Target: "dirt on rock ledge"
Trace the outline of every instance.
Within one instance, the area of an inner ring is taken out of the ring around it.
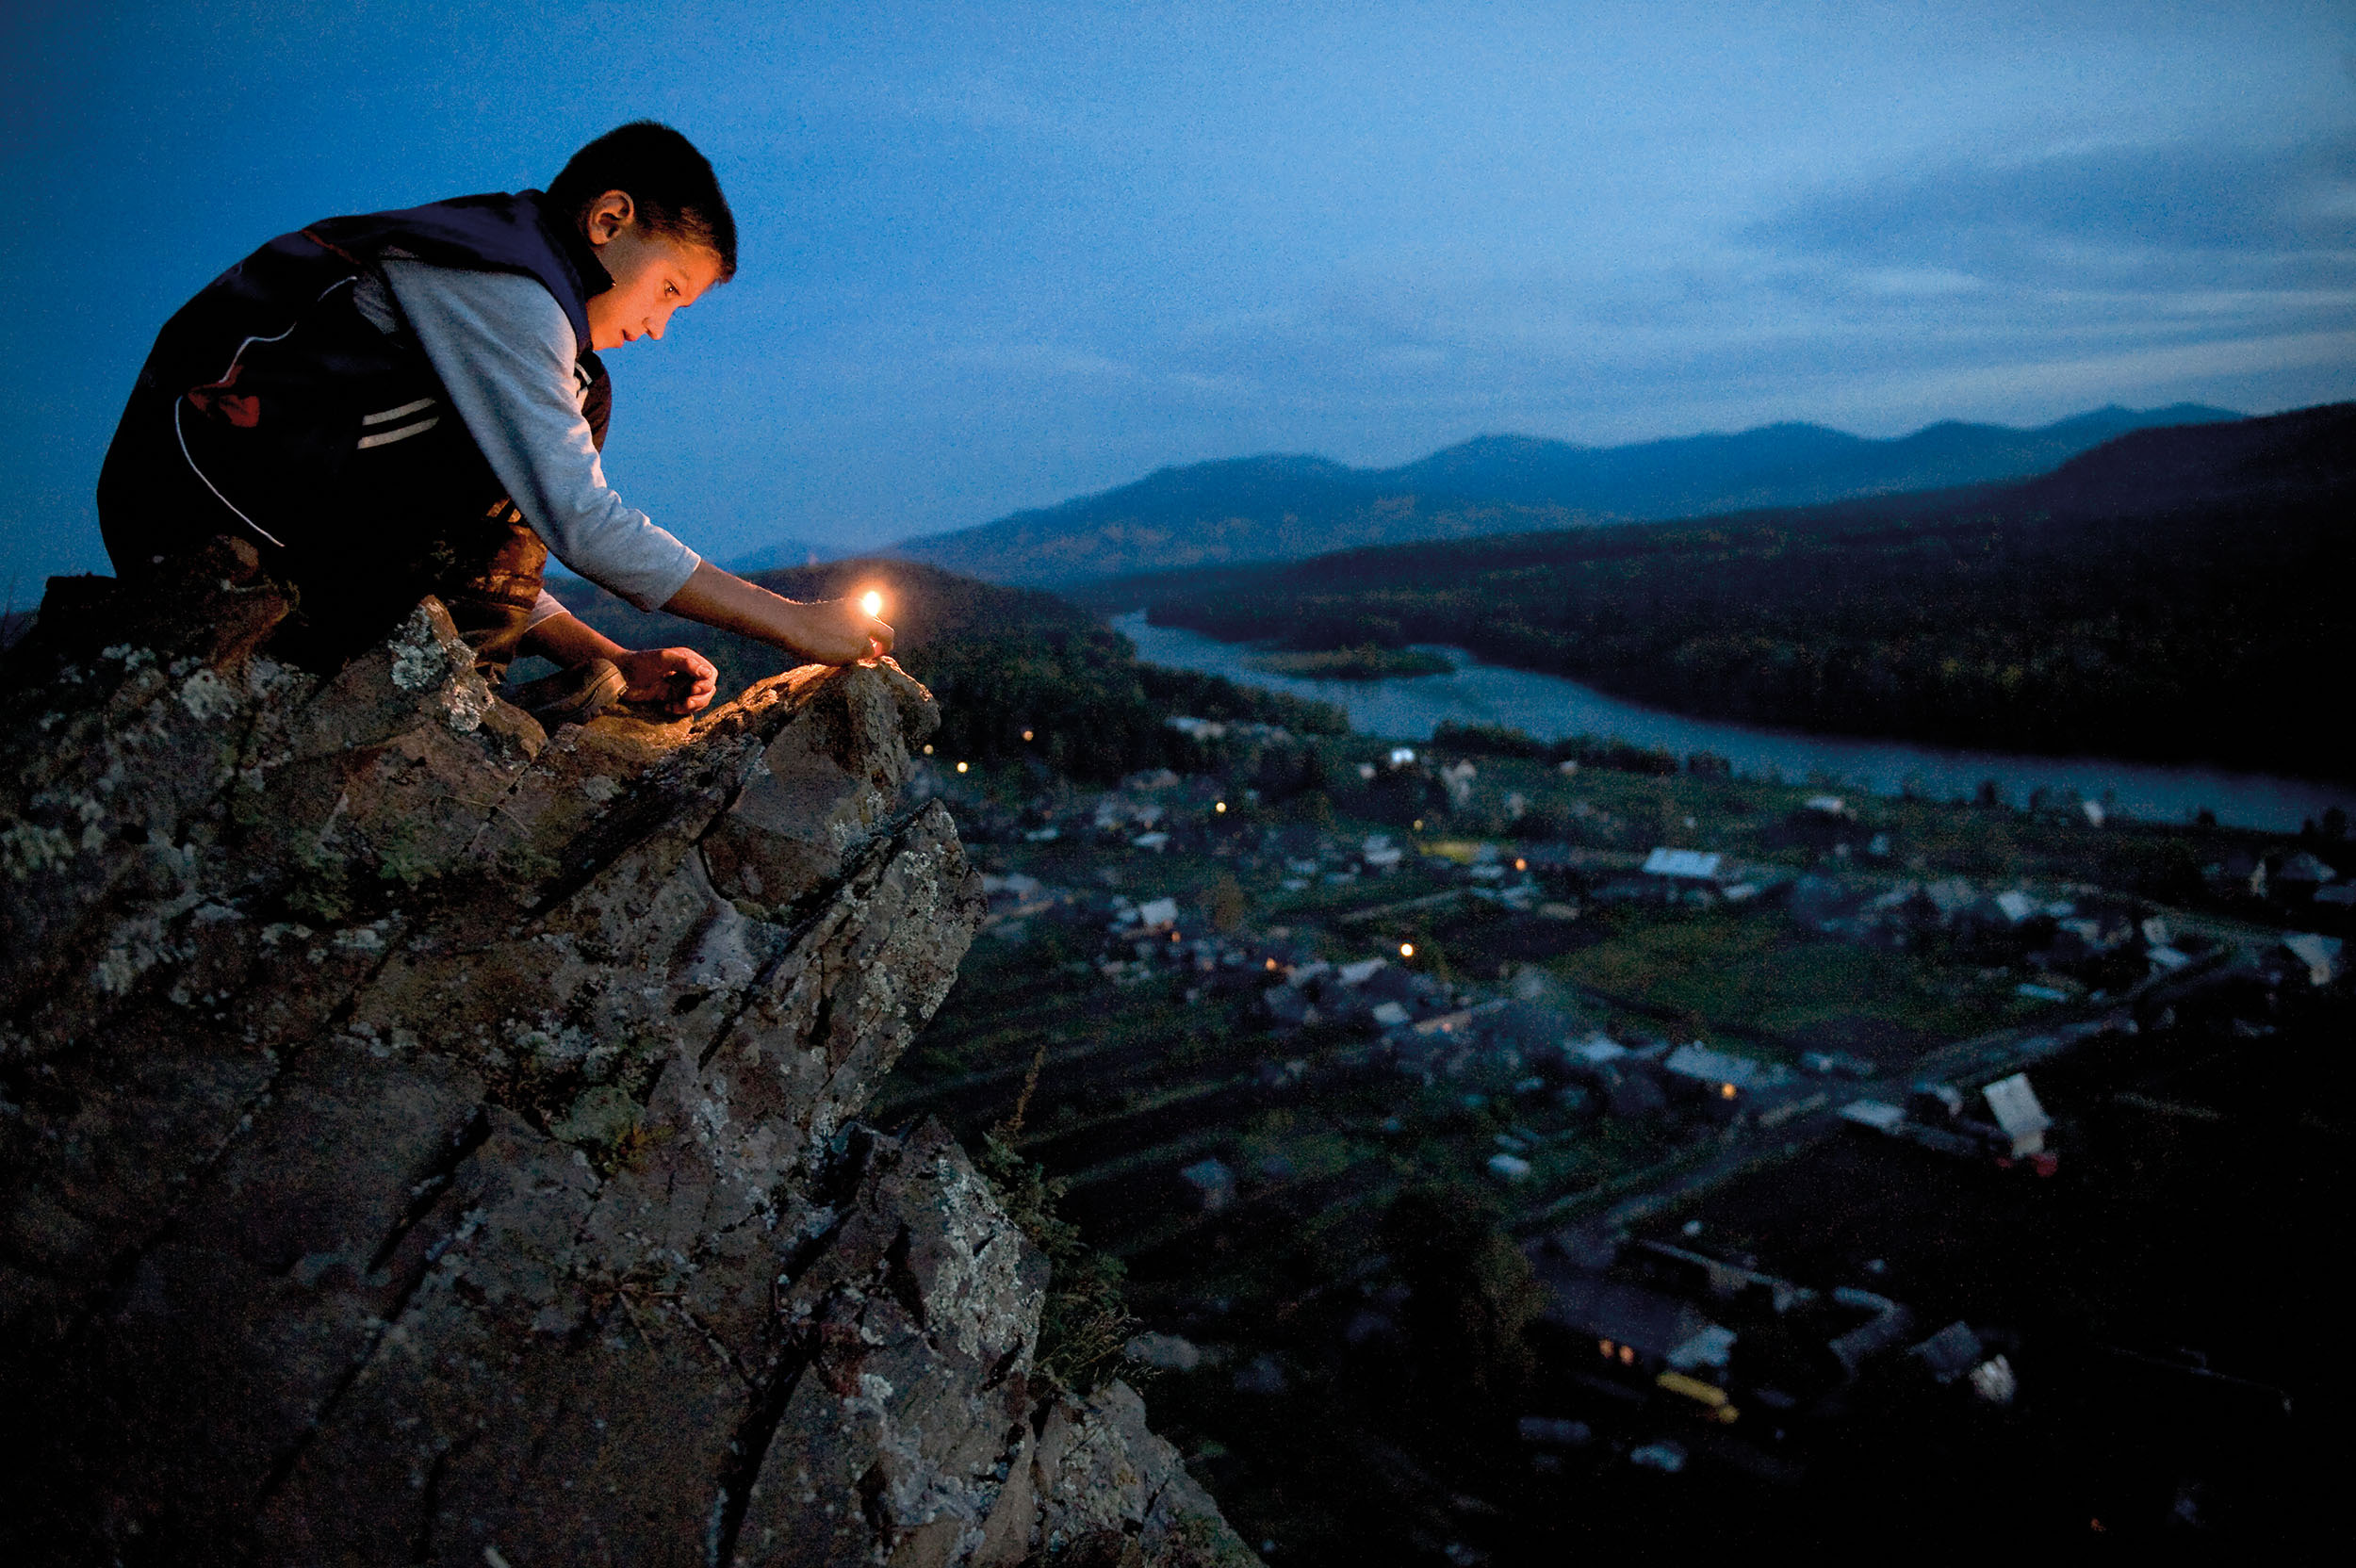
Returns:
[[[0,1556],[12,1562],[1006,1565],[1086,1560],[1177,1565],[1253,1561],[1122,1384],[1080,1400],[1030,1383],[1046,1266],[937,1123],[888,1137],[853,1119],[949,988],[983,906],[946,810],[898,807],[909,750],[937,722],[930,694],[892,665],[791,670],[688,722],[615,715],[549,734],[488,691],[436,601],[331,678],[285,666],[267,643],[292,605],[240,545],[220,540],[172,592],[139,596],[100,580],[59,580],[0,685]]]

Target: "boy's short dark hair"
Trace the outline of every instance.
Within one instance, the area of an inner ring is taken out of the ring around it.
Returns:
[[[621,125],[579,149],[546,191],[550,204],[583,223],[589,206],[608,190],[625,190],[635,204],[637,221],[650,232],[712,252],[720,260],[719,281],[728,281],[736,270],[736,233],[732,215],[709,162],[682,134],[655,121],[639,121]]]

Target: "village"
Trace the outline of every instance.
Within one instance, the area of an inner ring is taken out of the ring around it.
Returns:
[[[1727,1250],[1698,1214],[1716,1194],[1821,1160],[1898,1162],[1888,1182],[1935,1204],[1984,1189],[2026,1203],[2070,1168],[2087,1085],[2346,1009],[2347,886],[2330,861],[2345,824],[2319,824],[2299,842],[2116,821],[2093,799],[2022,813],[1983,803],[1868,799],[1832,784],[1734,780],[1702,758],[1668,773],[1357,740],[1312,746],[1272,727],[1175,719],[1203,762],[1086,792],[1032,768],[991,776],[929,758],[912,789],[949,797],[984,868],[990,912],[954,997],[878,1100],[883,1118],[939,1113],[964,1130],[1001,1129],[1062,1185],[1066,1214],[1126,1268],[1133,1322],[1121,1353],[1186,1429],[1229,1506],[1299,1511],[1314,1485],[1275,1450],[1280,1411],[1340,1420],[1355,1368],[1408,1347],[1416,1312],[1384,1218],[1419,1192],[1460,1194],[1519,1257],[1521,1340],[1538,1356],[1485,1438],[1513,1445],[1516,1518],[1551,1486],[1714,1467],[1774,1487],[1804,1476],[1867,1411],[2008,1409],[2019,1387],[2020,1333],[1949,1284],[1912,1299],[1869,1258],[1824,1278],[1766,1261],[1773,1235]],[[1440,1557],[1470,1562],[1511,1531],[1458,1507],[1432,1456],[1369,1429]]]

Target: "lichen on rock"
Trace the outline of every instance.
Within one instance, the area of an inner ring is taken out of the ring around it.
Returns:
[[[871,1092],[948,990],[983,906],[947,811],[900,800],[910,749],[936,722],[930,694],[893,666],[791,670],[688,722],[621,712],[551,735],[492,694],[434,600],[340,671],[306,674],[266,651],[291,603],[241,546],[221,540],[176,591],[140,596],[89,580],[54,584],[35,634],[9,655],[0,725],[13,765],[0,809],[0,1552],[13,1561],[1010,1564],[1058,1554],[1076,1527],[1121,1532],[1152,1563],[1197,1563],[1241,1548],[1117,1384],[1081,1404],[1033,1389],[1028,1368],[1048,1267],[938,1125],[887,1137],[856,1122]]]

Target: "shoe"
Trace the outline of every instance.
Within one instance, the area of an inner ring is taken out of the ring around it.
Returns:
[[[546,729],[552,730],[564,724],[586,724],[617,703],[627,688],[627,679],[612,662],[600,657],[517,687],[505,694],[505,699],[532,714]]]

